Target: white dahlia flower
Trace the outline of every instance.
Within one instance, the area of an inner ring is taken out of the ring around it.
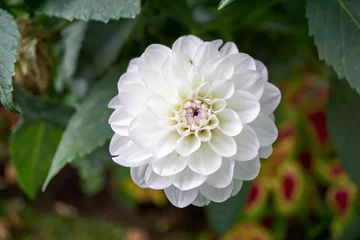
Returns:
[[[143,188],[164,189],[166,195],[172,204],[178,207],[184,207],[190,205],[203,206],[212,202],[222,202],[238,193],[244,181],[252,180],[258,175],[260,168],[260,158],[268,158],[272,152],[272,145],[276,139],[278,133],[272,113],[280,102],[280,92],[277,87],[268,82],[268,73],[265,65],[246,54],[239,52],[235,44],[230,41],[222,46],[223,40],[207,42],[193,36],[184,36],[175,41],[171,49],[165,46],[157,44],[150,45],[140,57],[131,60],[126,72],[121,77],[118,83],[118,95],[111,100],[109,107],[115,110],[108,121],[115,133],[110,144],[110,152],[115,162],[123,166],[131,168],[131,177],[136,184]]]

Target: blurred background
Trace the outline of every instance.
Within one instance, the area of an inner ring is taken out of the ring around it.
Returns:
[[[221,218],[222,213],[206,208],[188,207],[184,209],[177,209],[168,202],[163,192],[139,188],[130,179],[129,170],[113,163],[108,153],[108,145],[101,146],[89,155],[66,166],[50,183],[46,191],[30,197],[20,189],[17,173],[13,165],[9,148],[11,144],[11,134],[23,119],[1,107],[0,113],[0,240],[19,239],[115,239],[138,240],[159,239],[240,240],[303,239],[340,239],[354,217],[355,208],[359,208],[358,190],[340,165],[327,131],[326,110],[330,83],[336,79],[336,74],[322,62],[318,60],[317,51],[309,32],[305,13],[306,1],[265,0],[237,0],[218,12],[219,0],[143,0],[141,14],[134,20],[111,21],[106,24],[98,22],[69,21],[32,14],[32,1],[2,1],[1,5],[15,16],[22,37],[19,46],[14,78],[19,90],[72,107],[80,106],[93,86],[113,65],[122,70],[131,58],[139,56],[149,44],[160,43],[169,46],[181,35],[194,34],[206,40],[222,39],[235,42],[240,50],[265,63],[269,71],[269,80],[281,89],[282,101],[275,113],[279,134],[271,158],[262,160],[260,175],[238,194],[246,199],[244,207],[233,208],[234,201],[224,208],[230,211],[238,211],[232,219]],[[78,41],[83,43],[76,68],[66,61],[77,46]],[[19,148],[34,140],[30,137],[16,143]],[[82,39],[75,34],[80,31],[86,31]]]

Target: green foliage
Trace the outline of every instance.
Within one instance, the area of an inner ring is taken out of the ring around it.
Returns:
[[[341,164],[350,176],[353,181],[360,187],[359,163],[356,159],[360,159],[360,150],[359,152],[358,147],[360,132],[359,126],[360,118],[360,113],[359,109],[360,103],[360,95],[354,90],[344,81],[332,80],[331,83],[329,98],[327,113],[328,129],[333,145],[339,156]]]
[[[219,4],[218,9],[219,10],[223,9],[223,8],[234,1],[235,0],[221,0]]]
[[[57,146],[60,140],[63,131],[59,128],[43,122],[30,122],[20,125],[19,127],[12,136],[10,142],[10,152],[12,161],[17,173],[19,183],[22,188],[30,198],[35,198],[36,194],[40,188],[49,170]]]
[[[44,121],[48,123],[54,124],[62,128],[66,127],[69,120],[75,111],[74,109],[65,105],[48,100],[43,99],[39,97],[35,96],[28,92],[19,84],[15,84],[13,93],[15,101],[20,110],[23,117],[26,121],[33,121],[35,120]]]
[[[72,162],[74,159],[81,158],[90,153],[98,147],[103,145],[106,141],[110,139],[113,133],[108,123],[108,119],[112,111],[107,106],[111,98],[116,94],[117,90],[116,84],[121,72],[118,68],[114,68],[104,77],[102,81],[95,85],[86,100],[81,104],[76,112],[71,119],[63,135],[45,182],[43,186],[43,191],[45,189],[51,179],[68,163]]]
[[[355,239],[359,239],[358,236],[360,236],[360,227],[359,229],[360,223],[360,217],[357,213],[353,220],[345,231],[344,234],[341,239],[344,240]]]
[[[46,14],[52,16],[66,19],[71,21],[75,19],[84,20],[82,21],[95,20],[105,22],[107,22],[111,19],[130,18],[134,18],[140,11],[140,0],[101,0],[103,1],[95,0],[61,0],[63,1],[55,0],[43,0],[38,3],[36,7],[38,12]]]
[[[251,184],[247,182],[244,182],[242,187],[239,193],[235,196],[222,203],[210,203],[206,209],[208,217],[209,222],[211,226],[216,232],[217,234],[221,235],[225,233],[234,223],[239,217],[243,209],[248,198],[249,191]]]
[[[306,14],[309,21],[309,29],[311,34],[314,35],[315,43],[317,45],[320,59],[324,59],[327,63],[333,67],[337,73],[339,78],[346,78],[352,87],[357,89],[360,93],[360,68],[354,66],[360,62],[360,50],[359,46],[360,32],[360,2],[352,0],[308,0]]]
[[[18,112],[13,104],[12,95],[13,88],[12,83],[12,78],[14,74],[14,63],[16,60],[17,51],[20,35],[18,31],[16,23],[11,15],[4,10],[0,9],[0,65],[0,98],[1,104],[11,111],[16,113]]]

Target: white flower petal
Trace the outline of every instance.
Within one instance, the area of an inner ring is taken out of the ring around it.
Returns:
[[[203,73],[202,72],[199,67],[192,65],[189,72],[188,78],[190,82],[193,89],[194,89],[201,85],[204,81],[205,77]]]
[[[115,109],[121,106],[120,100],[117,94],[116,96],[111,99],[108,105],[108,108]]]
[[[119,135],[115,133],[112,138],[110,142],[109,149],[109,151],[112,156],[116,156],[119,155],[118,153],[123,146],[124,145],[129,141],[129,139],[128,137],[124,137]]]
[[[235,90],[242,90],[250,93],[256,97],[258,99],[260,99],[264,91],[264,85],[265,83],[258,71],[250,70],[249,71],[245,71],[241,73],[234,74],[232,78],[235,88]]]
[[[192,90],[192,88],[190,83],[187,79],[183,78],[177,78],[174,80],[174,84],[176,88],[179,97],[186,99],[189,95]]]
[[[146,188],[148,187],[145,181],[145,173],[148,167],[148,165],[142,165],[144,166],[136,167],[131,167],[130,171],[130,175],[132,179],[135,184],[142,188]]]
[[[170,104],[161,96],[159,95],[153,95],[147,99],[145,105],[146,107],[151,113],[160,118],[168,119],[176,117],[175,116],[175,115]]]
[[[222,47],[220,50],[220,54],[223,56],[230,55],[230,54],[239,53],[239,51],[236,45],[232,42],[226,42]]]
[[[259,157],[261,158],[265,158],[265,159],[271,156],[271,155],[273,151],[272,145],[268,145],[270,146],[260,147],[259,152]]]
[[[204,73],[206,81],[210,83],[217,81],[230,79],[229,78],[232,76],[234,72],[234,66],[233,62],[229,59],[220,57],[221,58],[216,58],[207,63],[202,69]]]
[[[120,106],[112,113],[109,119],[109,124],[110,124],[113,131],[118,134],[122,136],[128,136],[128,129],[133,117],[133,115],[127,112],[123,106]]]
[[[216,115],[219,120],[219,129],[225,134],[229,136],[235,136],[239,134],[242,131],[243,127],[241,120],[238,114],[234,111],[230,109],[226,108],[225,109],[218,113]]]
[[[150,163],[145,173],[145,179],[144,177],[147,186],[150,188],[158,190],[167,188],[171,185],[170,178],[166,176],[161,176],[155,173],[152,168],[152,164]]]
[[[223,40],[221,39],[217,39],[210,42],[218,49],[220,48],[223,43]]]
[[[190,57],[180,52],[173,52],[171,56],[170,63],[171,66],[172,78],[179,78],[177,77],[187,78],[191,68],[192,68],[193,64],[193,62]]]
[[[260,170],[260,165],[261,167],[259,156],[258,156],[253,159],[248,161],[241,162],[239,161],[235,161],[235,167],[234,174],[234,178],[240,180],[245,180],[247,181],[255,179],[258,175]]]
[[[220,81],[215,81],[211,86],[211,94],[212,98],[227,99],[231,97],[233,95],[234,91],[234,85],[232,81],[228,80],[224,80]]]
[[[144,110],[145,108],[145,103],[146,99],[152,95],[151,91],[144,86],[140,84],[136,83],[132,83],[130,84],[124,84],[120,86],[119,91],[119,98],[122,105],[126,110],[128,112],[132,114],[136,114]]]
[[[154,138],[159,132],[160,130],[157,124],[157,118],[150,113],[150,112],[146,110],[138,114],[132,119],[129,129],[129,138],[136,143],[144,147],[150,147],[152,142]]]
[[[231,195],[232,196],[234,196],[238,194],[241,189],[243,185],[243,181],[241,180],[234,179],[234,183],[233,188]]]
[[[210,146],[206,143],[202,143],[200,148],[195,152],[189,156],[189,160],[188,165],[190,169],[199,174],[205,175],[209,175],[213,173],[219,169],[221,165],[222,161],[222,160],[221,156],[214,152]]]
[[[281,96],[280,90],[277,87],[272,84],[268,82],[266,82],[264,88],[264,92],[261,98],[260,97],[261,112],[266,113],[264,114],[269,115],[274,112],[274,111],[280,102]]]
[[[188,190],[196,188],[201,185],[206,181],[207,177],[208,176],[201,175],[193,171],[187,167],[184,170],[174,175],[170,176],[170,180],[171,180],[173,185],[181,190]]]
[[[113,161],[123,166],[130,167],[136,167],[141,166],[149,162],[152,156],[148,148],[145,148],[140,146],[129,140],[119,148],[116,152],[119,156],[115,157],[113,157]]]
[[[218,51],[214,45],[209,42],[205,42],[201,44],[197,49],[194,56],[194,62],[196,66],[198,66],[202,67],[207,63],[215,58],[219,57],[220,55],[219,51]]]
[[[186,167],[188,163],[188,159],[178,155],[174,150],[172,153],[162,158],[152,160],[152,167],[155,173],[156,173],[162,176],[168,176],[173,175],[182,171]]]
[[[168,56],[163,52],[162,51],[154,50],[146,50],[141,56],[139,60],[138,71],[143,75],[145,75],[146,72],[150,70],[154,70],[157,72],[161,72],[161,68],[164,62]]]
[[[221,167],[207,178],[206,183],[214,187],[219,188],[223,188],[229,185],[233,178],[235,162],[233,159],[227,158],[223,158],[222,161]]]
[[[261,75],[265,82],[266,81],[267,83],[268,79],[268,71],[264,64],[261,62],[257,60],[255,60],[256,70],[259,71]]]
[[[153,44],[149,45],[146,49],[145,52],[148,51],[159,51],[163,53],[167,56],[170,56],[171,54],[171,49],[168,47],[164,45],[158,44]]]
[[[183,208],[189,205],[194,201],[198,194],[199,190],[197,189],[193,189],[186,191],[179,190],[179,189],[173,186],[171,186],[165,189],[165,193],[170,202],[175,206],[181,208]]]
[[[153,93],[161,95],[165,97],[168,97],[173,96],[174,91],[170,87],[166,81],[164,79],[162,75],[158,72],[150,70],[151,71],[146,71],[143,76],[144,83],[146,84],[146,85]]]
[[[258,115],[260,111],[260,104],[256,97],[255,97],[251,94],[248,92],[247,92],[239,90],[235,91],[231,98],[227,99],[227,107],[234,110],[240,117],[240,118],[243,123],[248,123],[254,120]]]
[[[227,187],[223,188],[216,188],[208,184],[203,184],[200,188],[200,193],[205,197],[209,199],[214,202],[223,202],[228,199],[231,195],[233,188],[233,181],[231,181],[231,182]]]
[[[234,156],[234,158],[238,161],[246,161],[250,160],[254,158],[258,155],[259,147],[260,149],[260,144],[256,134],[254,130],[250,127],[246,125],[244,125],[244,127],[240,134],[234,137],[235,140],[237,145],[237,152]]]
[[[133,58],[129,63],[128,67],[127,68],[127,72],[138,72],[138,67],[139,57],[135,58]]]
[[[151,151],[154,157],[157,158],[161,158],[169,154],[173,151],[175,150],[175,146],[177,141],[180,137],[180,135],[175,131],[177,130],[174,130],[170,131],[164,131],[157,135],[154,140],[151,146]]]
[[[201,142],[198,137],[194,134],[191,134],[187,136],[182,136],[176,143],[176,152],[182,156],[185,157],[189,156],[191,154],[197,150],[198,150],[201,145]]]
[[[255,61],[252,57],[247,54],[243,53],[236,53],[226,56],[233,62],[235,69],[235,73],[238,73],[249,70],[256,70],[256,66]]]
[[[258,117],[252,122],[249,125],[255,132],[256,133],[260,143],[260,146],[267,146],[272,144],[276,140],[278,135],[278,131],[274,123],[269,117],[262,113],[260,113]]]
[[[212,138],[209,142],[210,145],[213,150],[220,155],[224,157],[228,157],[232,156],[236,153],[237,149],[236,143],[234,139],[231,137],[226,135],[219,130],[218,129],[214,129],[213,131],[212,129]]]
[[[202,207],[208,205],[210,202],[210,200],[206,198],[200,193],[199,192],[196,198],[192,203],[194,205],[198,207]]]
[[[185,36],[181,37],[175,41],[172,47],[172,51],[175,52],[180,52],[184,54],[185,54],[191,58],[193,58],[194,55],[198,47],[202,42],[202,40],[199,41],[197,37],[191,36]]]

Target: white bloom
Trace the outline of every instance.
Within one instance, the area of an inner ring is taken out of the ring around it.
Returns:
[[[273,112],[280,101],[280,93],[277,87],[268,82],[268,71],[262,63],[239,51],[234,43],[228,42],[221,47],[222,41],[205,42],[194,36],[180,37],[171,48],[157,44],[150,45],[141,56],[131,61],[126,72],[121,77],[118,83],[119,94],[110,101],[109,107],[115,109],[109,120],[111,127],[115,133],[111,141],[110,150],[114,161],[123,166],[131,168],[131,177],[136,184],[144,188],[163,189],[170,202],[178,207],[184,207],[190,204],[201,206],[214,202],[222,202],[238,193],[244,181],[252,180],[258,175],[260,168],[260,158],[268,158],[272,152],[272,144],[276,140],[278,132],[273,120]]]

